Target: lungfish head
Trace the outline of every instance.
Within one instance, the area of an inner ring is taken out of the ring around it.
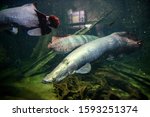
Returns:
[[[69,60],[65,59],[49,74],[47,75],[46,76],[43,80],[43,83],[58,82],[65,78],[65,77],[69,75],[70,71],[69,73],[70,69],[68,67],[69,62],[67,61]]]
[[[112,34],[114,35],[112,36],[116,36],[114,37],[120,39],[123,44],[124,42],[124,47],[123,45],[120,49],[119,47],[120,52],[128,53],[132,53],[130,52],[134,51],[139,48],[143,46],[141,45],[143,45],[141,40],[139,40],[134,36],[130,33],[126,32],[117,32]]]

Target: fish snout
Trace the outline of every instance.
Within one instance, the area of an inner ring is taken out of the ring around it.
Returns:
[[[42,83],[47,84],[52,82],[52,80],[48,80],[44,79],[43,78]]]
[[[43,85],[44,84],[47,84],[51,82],[44,80],[42,80]]]
[[[143,42],[144,41],[141,40],[137,41],[137,43],[138,47],[142,47],[143,46]]]
[[[42,81],[42,83],[46,84],[49,83],[53,82],[53,79],[48,77],[47,75]]]
[[[52,44],[51,45],[51,41],[47,46],[48,49],[50,49]]]

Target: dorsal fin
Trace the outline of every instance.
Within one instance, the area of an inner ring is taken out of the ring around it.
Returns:
[[[47,22],[47,16],[41,12],[37,10],[35,10],[36,13],[38,17],[39,22],[39,26],[41,29],[42,36],[43,35],[49,34],[52,30],[48,25]]]

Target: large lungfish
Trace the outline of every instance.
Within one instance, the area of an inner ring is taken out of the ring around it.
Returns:
[[[141,46],[141,42],[140,41],[136,41],[129,37],[126,32],[117,32],[102,38],[99,38],[84,45],[83,45],[76,49],[72,52],[66,57],[63,60],[54,70],[43,79],[43,82],[46,83],[54,81],[58,82],[59,81],[60,81],[70,74],[76,73],[80,73],[84,74],[90,72],[91,68],[90,62],[91,62],[97,59],[107,52],[112,54],[112,53],[121,51],[123,52],[125,48],[126,52],[128,50],[132,50],[140,47]]]
[[[88,35],[69,35],[71,36],[61,37],[52,37],[52,43],[50,43],[48,44],[48,48],[51,48],[57,52],[62,53],[67,53],[78,47],[82,45],[98,38],[99,37]]]
[[[12,32],[17,33],[18,31],[18,27],[20,26],[25,28],[28,29],[28,34],[32,36],[37,36],[44,35],[50,33],[52,28],[57,28],[60,23],[59,19],[55,16],[47,16],[36,9],[36,5],[33,3],[29,4],[26,4],[22,6],[11,8],[5,9],[0,11],[0,30],[12,29]]]

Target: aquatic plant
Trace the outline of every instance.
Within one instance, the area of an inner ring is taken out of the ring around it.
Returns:
[[[86,75],[73,75],[68,77],[61,82],[57,84],[54,85],[59,99],[150,99],[150,95],[149,93],[150,91],[148,87],[150,86],[150,76],[147,75],[140,71],[139,72],[133,72],[138,70],[130,66],[125,65],[121,63],[115,62],[108,62],[108,64],[104,64],[99,68],[94,71],[93,72]],[[119,72],[118,68],[120,68]],[[136,78],[135,76],[136,73]]]

